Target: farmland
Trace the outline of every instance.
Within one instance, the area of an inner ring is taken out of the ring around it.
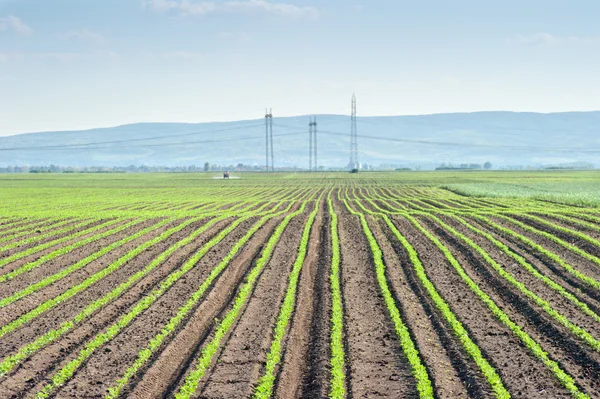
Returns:
[[[214,180],[210,174],[102,175],[0,175],[0,398],[322,398],[394,397],[399,398],[600,398],[600,210],[597,199],[600,176],[594,173],[414,173],[306,174],[247,174],[236,180]]]

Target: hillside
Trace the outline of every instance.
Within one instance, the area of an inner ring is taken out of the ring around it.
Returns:
[[[600,137],[600,112],[554,113],[548,114],[501,112],[480,112],[476,113],[378,117],[358,117],[360,160],[373,165],[385,164],[406,165],[422,164],[430,167],[443,163],[482,163],[490,160],[495,166],[522,164],[527,165],[552,164],[575,162],[600,163]],[[207,161],[213,164],[264,164],[264,120],[189,124],[171,123],[142,123],[109,128],[80,131],[29,133],[0,138],[0,166],[15,165],[45,165],[82,166],[103,165],[107,166],[150,165],[176,166],[193,164],[200,165]],[[275,167],[294,166],[306,167],[308,161],[308,116],[274,118]],[[348,161],[350,117],[338,115],[319,115],[318,120],[319,165],[327,167],[345,166]],[[77,145],[104,142],[87,149]],[[59,148],[30,148],[70,145],[69,149]],[[30,150],[1,151],[5,149],[26,147]],[[548,149],[577,149],[574,151],[549,151]]]

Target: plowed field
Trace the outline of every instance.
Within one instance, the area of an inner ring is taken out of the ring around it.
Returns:
[[[529,199],[470,197],[420,182],[373,178],[365,174],[358,178],[338,176],[215,181],[161,175],[148,187],[141,178],[68,179],[40,177],[37,183],[12,181],[1,193],[0,224],[0,398],[402,398],[600,398],[600,209]]]

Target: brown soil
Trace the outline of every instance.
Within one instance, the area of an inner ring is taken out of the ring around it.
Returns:
[[[439,398],[453,398],[482,397],[482,391],[485,391],[485,385],[473,370],[476,370],[476,366],[462,349],[459,342],[445,324],[441,316],[418,282],[413,266],[406,252],[385,223],[378,224],[371,220],[368,221],[384,255],[389,286],[396,300],[396,305],[400,311],[403,321],[408,327],[435,386],[435,391]]]
[[[206,279],[212,270],[227,254],[235,244],[257,220],[249,220],[240,225],[215,247],[208,252],[193,269],[180,279],[147,310],[125,329],[114,339],[91,357],[86,364],[77,374],[60,392],[61,397],[68,398],[101,396],[110,386],[112,381],[116,381],[135,360],[141,348],[146,347],[152,337],[157,335],[168,322],[187,301],[190,296],[195,292],[202,281]],[[112,368],[107,368],[105,364],[113,364]]]
[[[278,217],[270,221],[257,232],[244,247],[215,283],[211,291],[185,325],[170,342],[164,344],[159,357],[155,357],[154,361],[139,380],[133,380],[129,397],[136,398],[161,397],[173,389],[172,385],[176,384],[188,367],[194,363],[195,356],[201,345],[205,341],[214,325],[214,319],[224,312],[235,297],[236,292],[244,277],[254,264],[264,244],[282,218]]]
[[[246,398],[251,396],[253,387],[260,377],[272,337],[272,333],[287,286],[289,274],[294,263],[304,227],[311,210],[308,206],[303,215],[297,217],[292,220],[282,235],[276,247],[270,260],[263,271],[241,316],[222,346],[222,350],[217,358],[216,363],[206,374],[198,390],[200,398]]]
[[[498,232],[488,225],[482,223],[477,220],[467,218],[467,221],[476,227],[491,234],[497,239],[507,246],[514,252],[526,259],[528,263],[532,264],[539,272],[548,276],[561,285],[571,293],[590,306],[591,309],[600,315],[600,294],[593,288],[587,285],[564,270],[564,268],[542,254],[535,251],[517,239]]]
[[[29,272],[21,274],[3,285],[1,297],[8,297],[25,288],[74,264],[92,254],[118,241],[158,222],[158,219],[148,219],[132,226],[116,234],[93,242],[66,254],[57,257],[47,262],[41,267],[36,268]],[[71,274],[53,285],[54,291],[49,286],[27,297],[27,306],[31,309],[47,299],[64,291],[65,286],[70,287],[79,283],[111,263],[106,261],[110,256],[117,254],[121,255],[125,253],[124,248],[128,250],[152,238],[155,234],[151,233],[118,248],[113,253],[109,253],[91,263],[82,269]]]
[[[124,224],[128,221],[123,220],[105,227],[89,232],[86,234],[49,247],[45,249],[37,251],[31,254],[7,264],[0,269],[1,273],[4,274],[11,272],[17,269],[27,263],[37,260],[43,256],[48,254],[58,249],[72,244],[103,232],[116,228],[120,225]],[[2,253],[1,257],[8,257],[38,245],[74,234],[77,231],[71,231],[56,235],[55,235],[46,239],[11,249]],[[80,231],[88,229],[106,222],[106,219],[98,222],[93,222],[78,229]]]
[[[588,253],[597,257],[600,256],[600,247],[592,244],[572,234],[564,232],[552,227],[527,218],[528,217],[514,216],[515,219],[539,230],[550,233],[554,236],[574,245]],[[574,231],[582,232],[580,228],[575,228]],[[562,223],[554,221],[554,223],[560,226]],[[564,225],[560,227],[569,227]]]
[[[425,225],[440,238],[451,251],[470,276],[509,316],[513,321],[519,325],[548,352],[551,358],[557,360],[565,370],[573,376],[578,384],[589,393],[599,394],[600,383],[593,381],[598,381],[600,377],[600,356],[584,343],[576,338],[565,328],[555,321],[545,312],[527,299],[527,297],[495,273],[480,256],[433,223],[424,220]],[[498,251],[491,249],[490,254],[494,259],[499,259]],[[592,322],[588,321],[581,326],[595,328]],[[584,321],[582,316],[571,321]],[[562,307],[556,307],[556,311],[563,312]]]
[[[230,221],[219,223],[201,235],[193,242],[177,250],[161,265],[131,288],[123,295],[88,319],[57,341],[33,355],[0,382],[0,397],[10,395],[7,393],[31,391],[41,388],[50,372],[57,370],[73,358],[88,340],[117,320],[122,315],[128,312],[140,298],[158,286],[163,279],[184,263],[186,259],[227,225]],[[81,294],[50,311],[24,327],[0,339],[0,356],[4,357],[26,343],[31,341],[42,331],[47,331],[55,327],[61,322],[67,320],[80,311],[89,303],[89,291],[97,291],[92,287]],[[134,259],[124,267],[137,271],[144,267],[161,252],[165,250],[177,240],[182,239],[200,226],[200,223],[194,223],[164,242],[156,245]],[[107,290],[103,294],[115,288],[117,284],[106,279],[97,284],[105,286]],[[119,282],[125,281],[126,276],[117,277]],[[96,294],[93,299],[101,296]]]
[[[300,277],[297,298],[296,310],[290,323],[289,337],[285,343],[280,370],[274,391],[274,398],[322,398],[327,396],[329,387],[329,361],[330,357],[329,338],[331,311],[331,294],[329,288],[329,274],[331,262],[331,234],[329,226],[330,220],[327,208],[327,203],[323,201],[312,231],[306,260]]]
[[[542,236],[529,232],[514,224],[503,219],[493,218],[492,216],[491,220],[524,236],[532,240],[551,252],[561,257],[565,261],[579,271],[595,279],[600,280],[600,267],[586,259],[565,248]],[[577,244],[574,239],[572,243]],[[511,241],[516,239],[512,237]],[[583,241],[578,239],[578,242]]]
[[[350,214],[343,204],[336,201],[335,205],[339,218],[339,230],[342,259],[341,264],[341,278],[343,286],[345,318],[348,392],[351,397],[377,397],[410,398],[417,397],[415,381],[407,361],[399,346],[396,334],[379,291],[370,250],[357,217]]]
[[[471,337],[481,350],[484,356],[498,372],[508,390],[514,397],[527,398],[565,398],[570,396],[545,366],[525,349],[519,339],[505,326],[494,317],[488,307],[471,291],[433,243],[413,227],[411,223],[404,219],[394,217],[398,229],[402,232],[417,251],[431,281],[452,310],[467,329]]]

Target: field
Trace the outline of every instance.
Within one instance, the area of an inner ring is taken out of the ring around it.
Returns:
[[[104,175],[0,175],[0,398],[367,398],[600,398],[600,175],[593,173],[437,173],[401,173],[241,175],[241,180],[214,180],[210,174]]]

